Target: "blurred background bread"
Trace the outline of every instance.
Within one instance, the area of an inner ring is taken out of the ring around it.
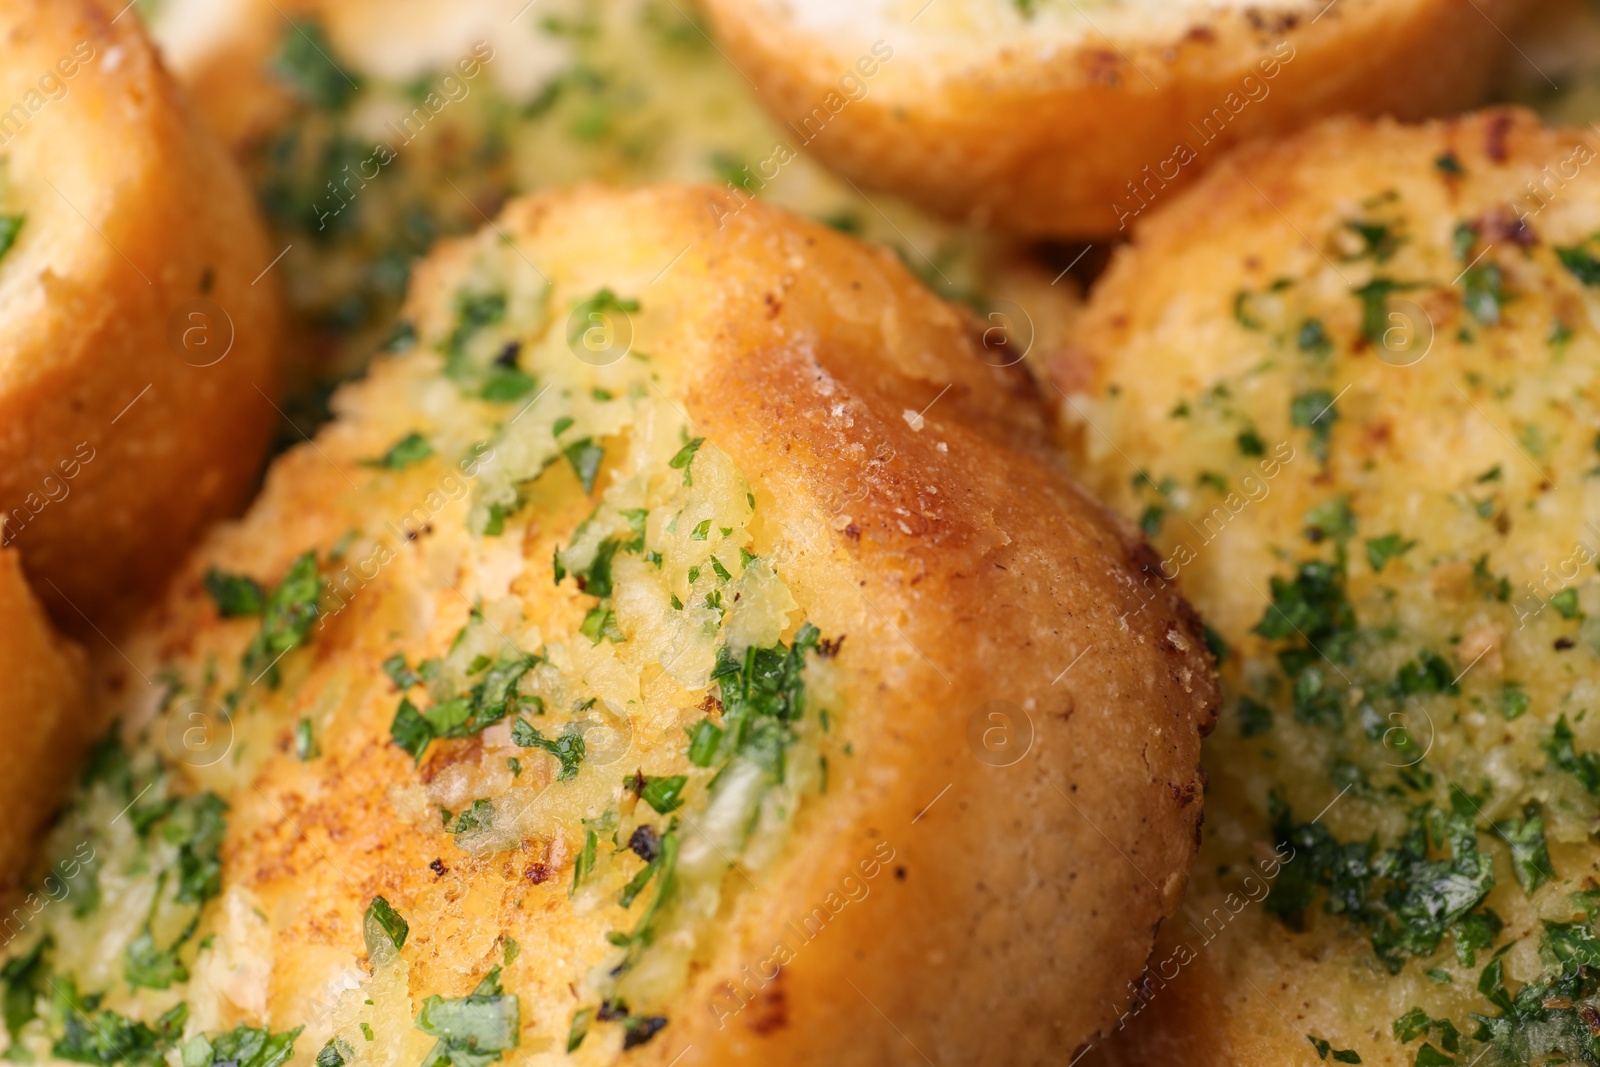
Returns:
[[[758,88],[763,101],[808,150],[861,186],[895,193],[940,214],[1034,237],[1085,238],[1125,235],[1134,218],[1177,193],[1238,143],[1291,132],[1325,115],[1349,112],[1417,119],[1480,103],[1525,0],[1293,0],[1266,3],[1079,4],[1068,0],[868,0],[858,3],[807,3],[802,0],[706,0],[704,5],[723,51]]]
[[[253,202],[231,159],[183,100],[133,15],[84,0],[8,0],[0,6],[0,35],[8,54],[0,80],[0,245],[0,309],[0,506],[4,543],[20,553],[25,572],[59,624],[81,634],[114,627],[152,592],[208,523],[242,506],[255,482],[274,421],[280,299],[276,279],[264,274],[277,251],[268,245]]]

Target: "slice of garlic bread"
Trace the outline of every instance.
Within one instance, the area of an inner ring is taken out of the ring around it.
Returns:
[[[17,548],[36,590],[60,622],[86,635],[143,606],[212,520],[239,509],[257,476],[273,423],[280,299],[272,278],[256,281],[273,259],[247,189],[230,158],[184,102],[134,17],[116,18],[117,7],[76,0],[7,0],[0,4],[0,33],[8,52],[0,80],[0,413],[0,544]]]
[[[1337,119],[1278,145],[1243,150],[1138,232],[1094,293],[1073,353],[1056,365],[1066,413],[1093,484],[1141,522],[1227,648],[1224,720],[1210,743],[1206,836],[1190,894],[1127,1016],[1118,1062],[1257,1065],[1329,1061],[1377,1065],[1590,1062],[1600,983],[1593,950],[1600,851],[1591,836],[1600,807],[1600,524],[1600,243],[1600,141],[1592,130],[1545,128],[1527,112],[1496,111],[1419,126]]]
[[[1263,4],[1224,0],[1153,3],[1142,0],[871,0],[851,4],[779,0],[706,0],[705,6],[725,51],[807,150],[861,184],[899,194],[939,212],[1034,236],[1091,238],[1124,233],[1133,221],[1195,179],[1233,144],[1293,131],[1319,117],[1344,111],[1420,118],[1477,103],[1524,0],[1280,0]]]
[[[407,313],[407,347],[336,397],[337,422],[278,461],[250,515],[215,534],[125,650],[144,676],[120,672],[125,727],[54,839],[53,855],[88,837],[102,860],[81,891],[102,896],[82,914],[59,907],[11,959],[50,939],[35,966],[74,996],[12,1038],[38,1055],[71,1058],[95,1040],[69,1005],[196,1065],[234,1057],[239,1026],[264,1028],[301,1063],[803,1064],[1056,1063],[1114,1020],[1185,880],[1199,822],[1198,746],[1213,714],[1214,683],[1199,627],[1172,587],[1151,575],[1144,543],[1062,475],[1024,369],[993,366],[964,313],[935,299],[889,253],[716,189],[667,187],[620,194],[591,188],[516,201],[483,233],[443,245],[418,271]]]

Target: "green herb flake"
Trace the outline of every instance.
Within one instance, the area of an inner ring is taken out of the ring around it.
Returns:
[[[401,438],[378,459],[363,461],[364,465],[399,471],[422,461],[433,455],[434,451],[430,442],[421,433],[413,431]]]
[[[182,1067],[279,1067],[293,1057],[293,1043],[302,1031],[303,1026],[275,1035],[265,1028],[257,1029],[242,1025],[230,1031],[211,1037],[197,1035],[184,1044],[182,1051]]]
[[[246,576],[225,573],[213,567],[208,569],[203,579],[204,586],[222,618],[231,618],[258,615],[264,610],[267,595],[258,582]]]
[[[641,798],[659,814],[669,814],[684,803],[681,794],[687,783],[687,777],[682,775],[650,779],[640,794]]]
[[[1586,286],[1600,286],[1600,261],[1582,245],[1566,247],[1556,247],[1555,251],[1561,265],[1581,283]]]
[[[409,924],[382,895],[378,895],[372,899],[364,915],[364,928],[370,956],[375,941],[381,937],[396,950],[403,948],[409,933]]]
[[[523,718],[519,717],[512,722],[511,734],[513,743],[523,748],[534,748],[549,753],[559,761],[560,768],[557,781],[569,781],[577,776],[586,753],[586,744],[581,732],[569,726],[561,735],[554,739],[548,739]]]
[[[421,1067],[483,1067],[502,1058],[502,1053],[520,1045],[520,1009],[518,996],[504,993],[499,982],[501,967],[493,967],[467,997],[449,998],[431,995],[425,999],[415,1022],[416,1029],[439,1040],[423,1060]]]
[[[1522,819],[1505,819],[1494,824],[1494,830],[1510,848],[1513,872],[1525,894],[1530,896],[1538,889],[1551,880],[1553,872],[1545,834],[1545,821],[1542,809],[1536,800],[1524,806]]]
[[[588,1034],[592,1024],[595,1013],[593,1007],[585,1007],[574,1012],[570,1023],[566,1046],[566,1050],[568,1054],[577,1050],[582,1044]]]
[[[276,688],[280,679],[278,663],[284,655],[304,643],[318,615],[322,584],[314,552],[307,552],[294,561],[278,586],[263,602],[261,627],[243,656],[242,665],[246,685],[264,677],[270,688]]]
[[[1273,724],[1273,715],[1270,708],[1248,697],[1241,697],[1238,703],[1237,711],[1239,722],[1239,733],[1243,739],[1262,735],[1271,731]]]
[[[321,111],[342,111],[362,88],[362,79],[344,70],[333,58],[334,47],[320,26],[316,22],[302,21],[294,24],[284,36],[282,45],[272,65],[273,73],[301,98]]]
[[[683,480],[683,485],[692,486],[692,470],[691,466],[694,456],[705,441],[705,437],[695,437],[686,442],[670,460],[668,465],[672,469],[680,469],[684,471]],[[752,496],[750,503],[753,510],[754,505]]]
[[[1307,428],[1311,429],[1312,451],[1320,461],[1327,461],[1329,442],[1333,425],[1339,418],[1334,393],[1325,389],[1316,389],[1295,395],[1292,399],[1290,411],[1292,425],[1298,428]]]
[[[571,898],[593,870],[595,863],[598,839],[594,830],[590,829],[585,832],[584,846],[575,859],[573,879],[568,895]]]
[[[584,438],[563,448],[563,453],[581,484],[586,495],[591,493],[604,455],[604,449],[596,444],[589,438]]]
[[[321,750],[314,736],[313,725],[309,718],[303,717],[297,721],[294,733],[294,745],[297,758],[303,761],[308,761],[321,755]]]
[[[1374,573],[1382,572],[1387,563],[1404,555],[1417,545],[1417,541],[1404,539],[1400,534],[1392,532],[1379,538],[1369,539],[1365,542],[1366,557]]]
[[[4,257],[13,247],[25,220],[25,216],[18,214],[0,214],[0,258]]]

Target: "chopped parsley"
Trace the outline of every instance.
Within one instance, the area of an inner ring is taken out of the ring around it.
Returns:
[[[1484,265],[1473,267],[1464,272],[1462,279],[1464,293],[1463,302],[1466,309],[1480,324],[1487,326],[1497,325],[1501,320],[1501,311],[1505,298],[1503,271],[1498,264],[1489,263]]]
[[[378,459],[363,461],[365,465],[399,471],[420,462],[433,455],[432,445],[421,433],[413,431],[401,438]]]
[[[781,781],[784,753],[795,738],[792,725],[804,715],[804,685],[801,677],[806,653],[816,648],[821,634],[815,626],[807,622],[798,629],[790,648],[780,642],[768,648],[748,647],[741,658],[733,655],[726,646],[721,647],[710,679],[718,681],[723,712],[722,731],[712,763],[721,764],[737,754],[751,759]]]
[[[1349,1049],[1333,1049],[1330,1041],[1312,1036],[1308,1036],[1308,1040],[1317,1052],[1320,1059],[1327,1060],[1331,1056],[1333,1062],[1351,1064],[1361,1064],[1362,1060],[1358,1053]]]
[[[0,214],[0,258],[4,257],[14,245],[21,228],[25,220],[25,216],[18,214]]]
[[[1559,718],[1551,736],[1545,744],[1545,751],[1552,766],[1573,776],[1589,794],[1600,797],[1600,753],[1592,752],[1578,753],[1575,747],[1575,737],[1564,712]]]
[[[1316,318],[1308,318],[1302,324],[1297,334],[1296,342],[1299,350],[1319,359],[1328,356],[1332,350],[1332,343],[1321,320]]]
[[[1319,460],[1325,462],[1328,456],[1328,449],[1333,423],[1339,419],[1335,395],[1327,389],[1316,389],[1295,395],[1291,401],[1291,424],[1298,428],[1307,428],[1311,429],[1312,451]]]
[[[403,948],[409,933],[409,924],[382,895],[373,897],[364,915],[363,924],[370,955],[372,955],[372,945],[376,939],[382,938],[396,950]]]
[[[692,485],[692,478],[691,465],[694,457],[698,450],[705,441],[705,437],[695,437],[686,442],[670,460],[668,465],[672,469],[680,469],[684,471],[683,483],[686,487]]]
[[[1415,283],[1400,282],[1389,278],[1375,277],[1365,285],[1351,291],[1362,301],[1362,332],[1364,337],[1374,345],[1385,346],[1385,337],[1388,327],[1388,299],[1391,294],[1416,288]]]
[[[1600,261],[1582,245],[1566,247],[1556,247],[1555,251],[1560,262],[1579,282],[1586,286],[1600,286]]]
[[[475,662],[469,672],[483,677],[467,691],[447,700],[437,702],[422,712],[407,698],[403,698],[391,723],[391,738],[418,762],[434,738],[462,738],[474,735],[503,719],[520,700],[515,688],[522,676],[542,658],[513,649],[501,653],[495,661]],[[405,669],[402,657],[398,670]]]
[[[182,1067],[279,1067],[292,1057],[294,1041],[302,1031],[303,1026],[275,1035],[265,1028],[257,1029],[242,1025],[212,1038],[198,1034],[183,1045]]]
[[[580,482],[586,495],[591,493],[604,455],[604,449],[596,444],[589,438],[584,438],[565,447],[563,453]]]
[[[343,70],[332,58],[333,46],[319,24],[309,21],[296,22],[284,37],[282,46],[273,63],[273,72],[306,102],[321,111],[341,111],[361,89],[361,79]]]
[[[537,748],[557,758],[560,764],[557,781],[568,781],[576,777],[586,753],[585,741],[581,732],[571,725],[556,739],[547,739],[525,719],[519,717],[512,721],[511,736],[514,743],[522,748]]]
[[[1254,737],[1270,732],[1273,724],[1273,715],[1270,708],[1248,697],[1240,697],[1237,709],[1240,736],[1246,738]]]
[[[1254,429],[1246,429],[1237,435],[1236,440],[1239,451],[1242,455],[1256,457],[1263,456],[1265,452],[1265,446],[1263,440]]]
[[[258,582],[246,576],[225,573],[214,567],[208,569],[203,579],[204,586],[222,618],[232,618],[260,614],[265,608],[266,594]]]
[[[1381,849],[1376,839],[1343,843],[1318,822],[1294,824],[1287,807],[1275,794],[1270,798],[1277,840],[1295,849],[1296,861],[1285,866],[1265,905],[1295,930],[1303,927],[1305,913],[1322,891],[1326,891],[1325,909],[1367,930],[1376,956],[1391,973],[1399,973],[1408,957],[1428,958],[1437,950],[1446,934],[1452,935],[1461,965],[1471,967],[1476,950],[1488,947],[1501,924],[1492,912],[1475,912],[1495,883],[1491,857],[1478,849],[1473,800],[1453,785],[1449,810],[1425,803],[1408,813],[1409,828],[1394,848]]]
[[[1542,809],[1536,800],[1524,806],[1522,819],[1503,819],[1495,824],[1495,831],[1506,843],[1511,851],[1513,872],[1524,892],[1530,896],[1539,888],[1551,880],[1553,872],[1545,834],[1545,821]]]
[[[321,755],[321,750],[315,739],[312,721],[308,718],[303,717],[297,721],[294,734],[294,745],[297,758],[303,761],[307,761]]]
[[[130,1067],[164,1067],[166,1054],[178,1041],[188,1014],[187,1004],[181,1002],[158,1018],[153,1027],[106,1009],[98,1009],[99,995],[79,998],[70,978],[56,980],[56,998],[62,1005],[63,1033],[52,1045],[51,1053],[60,1059],[106,1067],[122,1063]],[[190,1067],[186,1057],[184,1067]]]
[[[1367,560],[1375,573],[1382,571],[1389,561],[1398,558],[1411,550],[1417,544],[1416,540],[1403,539],[1400,534],[1392,532],[1381,537],[1366,540],[1365,547]]]
[[[499,981],[501,967],[495,966],[479,983],[470,995],[458,998],[443,998],[434,994],[426,998],[415,1022],[416,1029],[439,1040],[423,1060],[422,1067],[481,1067],[501,1059],[504,1051],[517,1047],[520,1042],[520,1014],[518,996],[504,993]]]
[[[668,814],[680,807],[683,802],[681,794],[687,783],[687,777],[683,775],[672,776],[650,779],[640,792],[641,798],[659,814]]]
[[[266,597],[261,610],[262,620],[260,629],[244,654],[242,665],[246,685],[264,677],[269,687],[276,688],[280,679],[277,663],[282,657],[305,641],[318,615],[322,584],[314,552],[307,552],[294,561],[276,589]]]

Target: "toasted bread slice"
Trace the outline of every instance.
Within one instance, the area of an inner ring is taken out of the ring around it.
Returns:
[[[1254,1065],[1359,1061],[1366,1065],[1577,1062],[1589,1054],[1596,972],[1588,955],[1599,850],[1590,834],[1600,809],[1594,679],[1600,676],[1600,535],[1594,503],[1599,451],[1600,183],[1600,140],[1592,130],[1547,128],[1527,112],[1500,110],[1416,126],[1338,118],[1279,144],[1242,150],[1138,231],[1099,284],[1055,380],[1091,483],[1152,532],[1166,577],[1178,577],[1227,648],[1224,719],[1209,746],[1206,836],[1190,893],[1111,1048],[1116,1062]]]
[[[232,161],[184,102],[134,18],[79,0],[9,0],[0,6],[0,36],[7,42],[8,60],[0,77],[0,217],[0,309],[6,324],[0,335],[0,541],[18,550],[37,591],[61,623],[86,635],[141,607],[210,521],[241,506],[255,479],[273,426],[280,297],[271,278],[259,278],[273,259],[248,192]]]
[[[854,4],[769,0],[705,0],[722,47],[805,148],[862,186],[894,192],[938,212],[1033,236],[1092,238],[1123,234],[1136,218],[1176,193],[1241,141],[1286,134],[1321,116],[1345,112],[1420,118],[1478,102],[1524,0],[1282,0],[1278,2],[1078,3],[1073,0],[875,0]]]

